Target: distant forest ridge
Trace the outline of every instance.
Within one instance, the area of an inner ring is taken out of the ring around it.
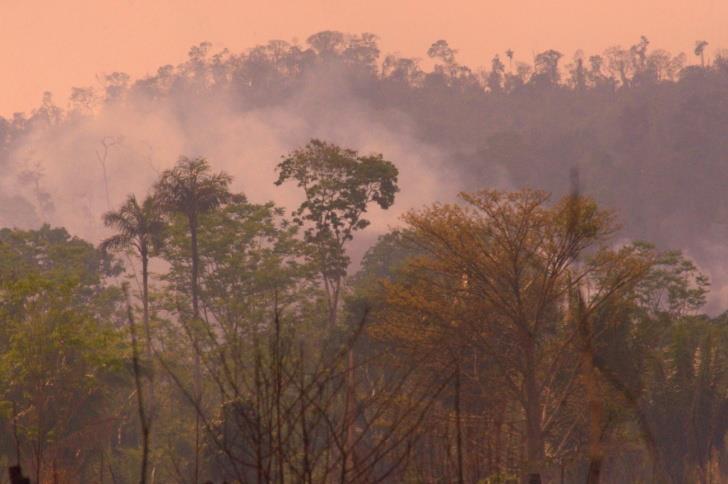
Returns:
[[[713,49],[712,60],[708,41],[696,40],[691,57],[682,52],[674,54],[663,49],[650,48],[650,40],[644,36],[627,48],[617,45],[607,48],[601,53],[587,53],[577,48],[571,56],[553,49],[527,55],[528,60],[511,49],[495,54],[489,63],[489,68],[468,66],[457,62],[458,50],[450,46],[447,40],[437,40],[426,50],[426,55],[435,65],[430,71],[423,69],[421,57],[405,57],[395,54],[382,54],[376,34],[366,33],[358,35],[332,31],[323,31],[307,37],[305,45],[276,39],[235,54],[225,48],[217,52],[212,52],[212,42],[203,42],[189,49],[187,61],[177,66],[165,65],[158,68],[157,73],[134,80],[121,71],[97,76],[98,87],[74,87],[67,105],[67,111],[84,110],[118,98],[125,91],[147,91],[153,84],[158,94],[173,86],[160,81],[175,77],[195,77],[204,72],[204,80],[209,87],[245,78],[250,82],[266,80],[250,72],[267,64],[267,74],[276,74],[289,78],[296,78],[321,61],[339,62],[364,68],[381,79],[405,81],[419,87],[444,79],[449,86],[474,87],[486,92],[502,93],[533,83],[557,84],[575,89],[601,86],[630,87],[652,81],[676,81],[709,68],[725,69],[728,62],[728,49],[720,48]],[[39,107],[31,111],[31,116],[42,113],[53,104],[52,93],[46,92]],[[27,118],[26,113],[15,113],[12,119],[3,118],[3,123],[18,122]],[[213,69],[204,69],[205,64]]]
[[[728,54],[698,40],[688,56],[654,48],[644,36],[629,47],[612,47],[599,54],[576,53],[570,58],[555,50],[529,54],[507,50],[495,56],[485,70],[459,64],[456,50],[444,40],[435,41],[427,51],[433,68],[424,69],[418,59],[381,54],[376,35],[326,31],[312,35],[301,45],[277,40],[242,52],[212,51],[209,42],[192,47],[185,63],[161,66],[155,74],[135,80],[120,71],[100,77],[98,87],[74,88],[65,108],[57,105],[49,92],[33,112],[0,119],[0,163],[7,169],[2,183],[20,187],[1,196],[0,223],[16,226],[51,218],[62,204],[49,166],[79,158],[76,151],[84,142],[95,143],[87,154],[96,170],[100,135],[115,137],[113,119],[122,111],[126,117],[122,124],[132,124],[151,113],[165,113],[161,122],[187,140],[182,146],[205,153],[211,134],[224,141],[229,126],[254,114],[274,126],[277,140],[286,150],[312,135],[356,146],[362,139],[360,117],[380,133],[391,133],[391,139],[406,138],[402,153],[426,147],[434,160],[417,168],[451,180],[457,189],[538,187],[561,195],[569,187],[569,173],[576,168],[584,191],[620,213],[625,237],[655,241],[659,246],[681,248],[712,276],[715,298],[728,283],[723,270],[728,223],[725,195],[728,184]],[[163,153],[164,135],[146,141],[155,153]],[[280,113],[295,113],[295,123],[279,122]],[[266,142],[250,138],[246,144]],[[376,149],[387,154],[387,146]]]

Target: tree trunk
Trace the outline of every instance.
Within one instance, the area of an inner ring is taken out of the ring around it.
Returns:
[[[199,259],[197,239],[197,221],[195,216],[191,215],[188,220],[191,240],[191,290],[192,294],[193,328],[192,334],[196,339],[196,332],[200,317],[198,295],[198,281]],[[195,351],[194,371],[195,389],[195,445],[194,468],[194,483],[199,482],[200,429],[200,414],[202,401],[201,386],[201,365],[199,352]]]
[[[17,418],[18,420],[17,406],[16,402],[13,398],[12,403],[12,423],[13,433],[16,455],[16,464],[19,468],[21,465],[21,446],[18,431]]]
[[[147,357],[151,363],[152,354],[151,347],[151,332],[150,325],[149,304],[148,271],[149,257],[145,250],[141,252],[142,272],[143,285],[142,289],[143,293],[142,295],[143,303],[143,321],[146,339],[146,349]]]
[[[341,279],[329,282],[325,278],[325,283],[327,291],[329,298],[329,328],[332,329],[335,327],[338,317],[338,308],[340,296]]]
[[[456,362],[455,378],[454,385],[455,386],[454,403],[456,418],[456,446],[457,454],[458,484],[464,484],[463,445],[461,414],[461,383],[460,366],[458,362]]]
[[[276,292],[275,315],[275,407],[276,429],[276,446],[277,472],[278,474],[276,482],[282,484],[286,483],[285,482],[283,441],[282,406],[282,364],[280,324],[280,319],[277,304],[277,292]]]
[[[199,317],[198,285],[199,260],[197,234],[197,221],[195,216],[189,216],[189,225],[191,241],[191,283],[192,301],[193,317],[198,320]]]
[[[603,403],[599,394],[599,386],[593,359],[593,350],[591,342],[591,329],[588,321],[582,321],[580,331],[582,338],[582,377],[587,397],[589,417],[589,465],[586,484],[599,484],[604,452],[602,447],[603,407]]]
[[[143,321],[146,339],[146,343],[145,348],[146,352],[147,364],[150,365],[148,380],[149,385],[148,396],[149,407],[147,412],[148,424],[150,426],[155,414],[156,403],[155,398],[152,341],[152,335],[150,319],[149,302],[149,257],[146,248],[141,253],[142,266],[143,292],[142,296],[143,302]]]
[[[300,407],[300,414],[301,438],[303,462],[303,484],[313,484],[310,460],[310,445],[307,424],[307,403],[306,384],[304,362],[304,346],[302,340],[299,345],[299,381],[300,389],[299,393]]]
[[[526,350],[525,399],[526,435],[527,484],[541,483],[540,470],[543,463],[544,453],[544,442],[542,428],[542,411],[540,399],[540,393],[536,379],[533,351],[532,345],[529,345]]]
[[[355,422],[356,418],[355,370],[355,357],[353,348],[349,348],[347,361],[346,396],[346,411],[345,420],[346,424],[345,449],[346,458],[344,464],[346,471],[351,471],[353,476],[356,463],[355,450]]]
[[[149,461],[152,418],[155,412],[155,397],[153,377],[154,373],[151,367],[148,374],[148,407],[145,412],[144,409],[140,409],[140,417],[145,420],[142,421],[143,443],[141,481],[143,484],[147,479],[147,470],[149,466]],[[153,365],[152,340],[152,333],[150,325],[149,296],[149,256],[147,247],[143,246],[141,251],[142,273],[143,322],[145,334],[145,352],[148,365]],[[144,402],[140,400],[139,405],[144,405]]]

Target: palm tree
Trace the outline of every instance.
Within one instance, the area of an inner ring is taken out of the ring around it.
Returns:
[[[149,290],[148,286],[150,258],[156,254],[160,248],[164,226],[158,207],[152,197],[147,197],[140,206],[135,196],[131,193],[118,211],[109,211],[103,217],[104,224],[108,227],[114,228],[117,233],[102,242],[101,247],[103,251],[117,251],[134,250],[141,261],[142,269],[143,322],[146,335],[147,356],[151,359],[151,336],[149,310]]]
[[[512,71],[512,63],[514,55],[514,51],[513,50],[509,48],[505,53],[509,60],[509,70]]]
[[[198,232],[200,215],[209,212],[222,205],[230,199],[231,195],[228,188],[231,181],[231,176],[224,172],[212,173],[209,162],[202,157],[194,158],[180,157],[175,167],[164,171],[155,186],[155,196],[162,210],[170,214],[181,214],[186,218],[188,231],[190,238],[192,305],[193,320],[196,324],[200,320],[199,303],[199,269]],[[200,421],[201,394],[200,355],[195,351],[195,389],[196,407],[194,483],[199,481]]]
[[[700,40],[702,41],[696,41],[694,52],[695,55],[700,57],[701,61],[701,67],[705,68],[705,64],[704,53],[705,49],[708,45],[708,42],[704,40]]]
[[[186,219],[190,238],[191,260],[191,284],[193,317],[199,320],[199,260],[198,241],[199,219],[200,215],[215,209],[230,199],[231,195],[228,189],[232,177],[223,172],[212,174],[209,162],[203,158],[193,158],[181,157],[175,167],[162,173],[159,180],[155,186],[155,197],[163,211],[171,214],[176,213],[184,215]]]
[[[151,333],[149,311],[149,259],[157,253],[161,245],[162,234],[164,227],[158,208],[153,198],[147,197],[140,206],[135,196],[131,193],[118,211],[109,211],[102,217],[106,226],[114,228],[117,233],[102,242],[101,249],[106,252],[134,250],[141,260],[142,266],[142,282],[143,319],[146,341],[146,354],[148,361],[152,361]],[[146,479],[149,456],[149,445],[151,417],[154,407],[154,399],[153,382],[150,376],[149,385],[150,389],[149,393],[151,413],[145,411],[141,393],[141,387],[137,388],[138,393],[140,417],[142,430],[143,452],[140,482],[145,483]],[[136,345],[132,326],[132,333],[135,355],[135,375],[139,385],[138,361],[136,357]]]

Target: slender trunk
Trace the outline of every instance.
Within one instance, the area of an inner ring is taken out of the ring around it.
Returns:
[[[356,417],[355,384],[355,356],[353,348],[349,347],[347,355],[346,388],[344,423],[345,429],[344,458],[342,464],[342,482],[346,482],[345,477],[348,472],[352,472],[353,476],[356,463],[355,452],[355,423]]]
[[[143,321],[146,340],[145,345],[147,364],[151,366],[148,370],[148,408],[146,413],[148,433],[151,434],[151,430],[152,420],[156,412],[156,407],[154,383],[153,355],[152,348],[152,336],[149,306],[149,256],[146,249],[142,251],[141,258],[142,259]],[[152,435],[147,435],[147,446],[151,445],[149,441]],[[150,451],[146,451],[147,457]]]
[[[463,444],[461,418],[461,396],[460,365],[456,362],[455,378],[454,383],[454,403],[456,419],[456,448],[457,454],[458,484],[464,484],[463,453]]]
[[[151,361],[152,352],[151,349],[151,331],[150,326],[149,303],[148,271],[149,259],[148,254],[143,250],[141,254],[142,267],[143,313],[143,321],[146,339],[146,346],[147,358]]]
[[[342,463],[341,482],[345,482],[346,476],[348,472],[353,472],[356,464],[355,459],[355,429],[354,425],[356,418],[355,371],[355,355],[353,347],[349,347],[347,354],[346,387],[344,407],[344,417],[343,421],[345,429]],[[333,329],[338,318],[338,307],[340,295],[341,283],[340,278],[335,281],[327,282],[327,292],[329,292],[329,327]]]
[[[599,484],[601,470],[604,454],[601,437],[603,424],[603,403],[599,394],[599,384],[598,384],[591,340],[592,333],[589,321],[582,318],[579,330],[582,340],[582,378],[587,397],[589,417],[589,465],[586,484]]]
[[[542,428],[542,411],[540,399],[540,393],[536,379],[533,349],[532,343],[526,349],[525,400],[526,436],[527,484],[541,484],[540,469],[543,462],[544,452],[544,442]]]
[[[199,259],[197,239],[197,221],[196,216],[192,215],[188,217],[191,242],[191,280],[193,323],[193,337],[196,337],[197,326],[199,322],[200,317],[198,295],[198,281]],[[201,365],[199,352],[195,351],[194,369],[195,409],[195,436],[194,475],[194,483],[199,482],[200,433],[200,414],[202,401],[201,382]]]
[[[307,414],[306,408],[307,408],[305,385],[304,352],[303,342],[300,343],[299,360],[300,396],[300,415],[302,442],[303,468],[303,480],[304,484],[311,484],[312,480],[309,451],[310,453],[310,444],[306,418]]]
[[[198,283],[199,257],[197,235],[197,218],[191,215],[188,220],[189,224],[191,243],[191,282],[192,302],[193,316],[195,319],[199,318]]]
[[[12,400],[13,424],[13,434],[15,446],[16,454],[16,465],[21,467],[21,451],[20,440],[18,432],[17,420],[18,416],[17,409],[17,405],[15,400]]]
[[[135,324],[130,303],[128,303],[128,315],[132,346],[132,361],[137,398],[138,413],[139,417],[142,436],[142,456],[140,476],[140,484],[146,484],[148,462],[149,458],[149,429],[148,418],[145,409],[143,394],[143,388],[139,358],[138,341]]]
[[[328,279],[324,278],[325,286],[328,298],[329,314],[329,326],[332,330],[336,324],[338,316],[338,309],[340,294],[341,279],[334,281],[328,281]]]
[[[496,422],[494,450],[493,463],[493,467],[495,470],[496,474],[500,474],[502,470],[501,465],[501,458],[503,453],[502,448],[502,424],[499,418]]]
[[[281,368],[282,362],[280,338],[280,321],[277,304],[277,294],[276,292],[275,323],[275,383],[276,387],[275,392],[276,432],[276,440],[278,468],[278,478],[277,482],[284,484],[285,480],[284,469],[284,459],[282,429],[281,407],[282,393],[282,375]]]
[[[256,339],[254,343],[255,347],[255,364],[254,368],[255,388],[255,400],[256,404],[255,413],[255,419],[256,423],[255,434],[256,480],[256,484],[261,484],[264,482],[263,465],[263,448],[262,417],[262,399],[261,363],[260,350]]]

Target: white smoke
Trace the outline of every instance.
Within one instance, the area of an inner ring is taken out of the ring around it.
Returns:
[[[390,109],[376,110],[350,93],[346,83],[334,75],[317,75],[285,103],[263,108],[241,108],[244,102],[225,92],[208,91],[200,96],[171,95],[157,100],[138,94],[104,105],[93,115],[75,116],[53,125],[39,124],[17,140],[5,163],[5,172],[0,180],[7,203],[15,204],[15,209],[0,211],[0,224],[12,226],[33,227],[43,222],[65,227],[73,234],[97,243],[109,233],[101,221],[102,213],[119,206],[128,194],[133,193],[139,197],[147,194],[161,171],[172,166],[180,156],[205,156],[216,170],[224,170],[234,177],[233,190],[245,193],[252,202],[273,201],[290,209],[299,204],[302,194],[293,184],[275,187],[275,167],[283,155],[304,144],[311,138],[318,138],[367,153],[381,153],[398,166],[400,191],[393,207],[386,211],[375,209],[369,215],[372,224],[358,245],[393,227],[402,211],[427,203],[451,199],[457,191],[456,183],[444,165],[445,156],[435,148],[416,138],[406,116]],[[44,206],[40,195],[49,195],[52,206]]]

